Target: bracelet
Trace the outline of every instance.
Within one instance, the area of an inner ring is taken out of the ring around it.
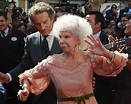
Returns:
[[[26,89],[27,87],[26,86],[22,86],[22,89]]]
[[[112,56],[112,57],[110,61],[112,61],[115,57],[116,55],[113,51]]]
[[[23,91],[25,89],[27,89],[27,86],[22,86]]]

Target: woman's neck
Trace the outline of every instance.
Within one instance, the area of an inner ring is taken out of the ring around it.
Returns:
[[[78,50],[76,53],[76,51],[68,53],[65,52],[63,55],[64,59],[68,59],[79,60],[83,58],[84,54],[85,53],[81,50]]]

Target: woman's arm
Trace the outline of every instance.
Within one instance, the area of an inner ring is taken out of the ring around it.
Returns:
[[[20,91],[17,93],[18,98],[20,101],[24,101],[28,98],[29,94],[30,84],[28,80],[23,80],[22,84],[21,82],[22,90],[18,90]]]
[[[120,53],[117,51],[113,52],[108,50],[104,47],[100,41],[100,38],[97,40],[96,41],[92,35],[89,35],[87,36],[89,40],[85,40],[89,46],[90,46],[88,50],[92,53],[93,53],[92,57],[90,57],[95,59],[90,59],[95,61],[91,61],[91,62],[93,69],[97,74],[107,76],[113,76],[121,72],[121,71],[126,64],[127,60],[126,54],[122,53]]]
[[[44,60],[37,65],[33,68],[29,70],[27,70],[23,73],[18,76],[21,84],[22,86],[22,91],[24,87],[25,89],[26,87],[26,91],[27,90],[31,93],[33,93],[37,95],[43,91],[47,88],[50,82],[50,77],[48,73],[48,59],[46,59]]]

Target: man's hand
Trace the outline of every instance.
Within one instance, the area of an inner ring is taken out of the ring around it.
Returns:
[[[9,80],[9,79],[8,75],[1,72],[0,73],[0,82],[3,83],[10,81]]]
[[[109,35],[108,39],[110,44],[112,42],[118,41],[118,40],[117,36],[115,39],[112,35]]]

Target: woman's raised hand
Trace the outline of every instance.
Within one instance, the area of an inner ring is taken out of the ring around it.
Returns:
[[[93,36],[94,35],[87,35],[87,39],[85,39],[85,42],[89,45],[89,49],[88,47],[89,51],[90,51],[95,54],[97,55],[106,56],[108,52],[108,51],[102,44],[100,40],[100,38],[99,36],[97,41]]]

